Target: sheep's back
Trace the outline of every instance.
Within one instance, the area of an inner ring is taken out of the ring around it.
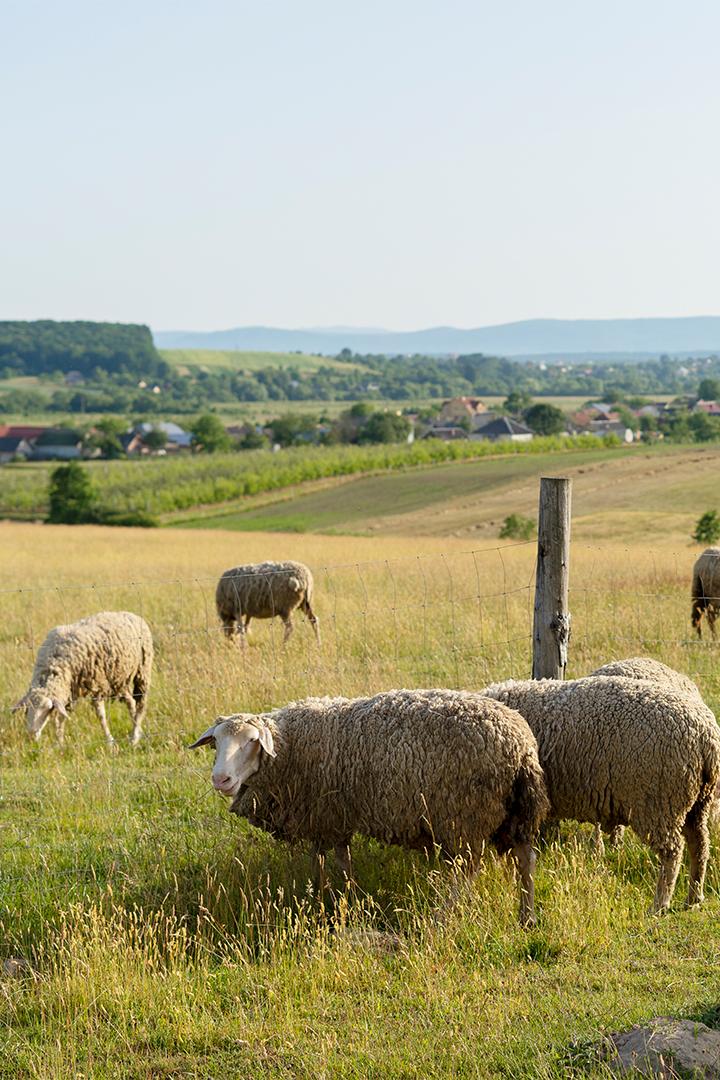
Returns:
[[[38,652],[33,677],[33,684],[53,675],[69,676],[73,694],[114,695],[132,686],[133,679],[140,672],[148,682],[153,655],[152,636],[146,622],[141,617],[129,612],[103,612],[82,619],[75,623],[56,627],[50,631]]]
[[[592,677],[568,682],[532,681],[500,684],[485,691],[522,713],[536,737],[555,817],[597,822],[604,825],[631,824],[637,833],[659,844],[679,831],[691,806],[709,785],[714,788],[720,773],[720,733],[713,714],[699,697],[659,683],[620,677]]]
[[[219,611],[233,613],[237,616],[245,614],[258,618],[270,618],[279,614],[286,614],[300,603],[305,595],[310,597],[312,593],[312,574],[304,564],[292,561],[242,565],[226,570],[219,580],[216,591],[216,604]]]
[[[432,691],[395,691],[364,699],[313,699],[291,705],[273,714],[275,724],[289,742],[284,767],[269,769],[261,792],[247,793],[240,802],[239,812],[286,838],[307,838],[329,844],[341,843],[356,831],[383,841],[416,848],[437,842],[450,851],[462,852],[464,843],[476,849],[481,841],[490,839],[507,816],[508,802],[521,766],[533,762],[538,772],[536,742],[521,715],[470,693],[436,690]]]

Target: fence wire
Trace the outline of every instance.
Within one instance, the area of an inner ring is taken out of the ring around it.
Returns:
[[[101,744],[100,730],[88,704],[80,704],[67,725],[67,749],[58,756],[53,730],[46,730],[38,748],[29,751],[20,713],[10,717],[9,708],[27,689],[37,650],[50,628],[104,610],[131,610],[144,617],[152,628],[156,657],[145,734],[134,766],[128,770],[129,748],[104,761],[111,774],[116,762],[124,767],[112,782],[128,785],[128,792],[160,782],[178,768],[193,782],[182,798],[192,804],[199,821],[216,819],[216,801],[207,781],[207,762],[188,760],[182,748],[217,716],[237,712],[261,712],[310,695],[355,696],[397,687],[440,686],[470,690],[507,678],[531,677],[536,543],[532,542],[436,554],[314,566],[314,606],[323,638],[319,647],[304,616],[295,611],[293,637],[284,645],[280,619],[252,621],[247,649],[226,638],[215,610],[214,592],[220,574],[71,584],[21,584],[0,589],[3,611],[0,644],[0,883],[22,879],[10,870],[14,854],[37,841],[14,831],[11,847],[4,843],[2,809],[17,815],[24,803],[43,798],[50,780],[22,774],[31,754],[56,755],[57,770],[76,771],[79,788],[95,783],[77,764]],[[609,560],[607,546],[573,544],[571,555],[569,677],[581,677],[605,662],[635,655],[652,656],[692,676],[713,708],[720,702],[719,647],[707,635],[699,639],[690,626],[690,580],[693,557],[688,552],[648,551],[637,566],[637,548]],[[42,868],[49,880],[92,882],[95,872],[79,854],[73,866]],[[123,705],[110,708],[110,722],[119,744],[131,726]],[[173,748],[179,765],[151,766],[146,755]],[[13,769],[12,789],[3,782],[3,770]]]

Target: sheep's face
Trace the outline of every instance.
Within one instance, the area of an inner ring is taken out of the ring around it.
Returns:
[[[219,717],[215,724],[194,742],[190,749],[212,744],[215,748],[215,759],[212,772],[212,783],[216,790],[227,797],[234,798],[249,778],[259,770],[263,751],[272,757],[276,756],[271,732],[262,721],[250,715],[239,714],[231,717]]]
[[[33,688],[13,707],[13,711],[24,709],[26,717],[26,730],[34,739],[38,740],[53,711],[66,718],[68,714],[64,704],[60,701],[49,696],[46,691],[41,688]]]

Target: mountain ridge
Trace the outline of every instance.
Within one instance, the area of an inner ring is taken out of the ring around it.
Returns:
[[[688,354],[720,351],[720,316],[686,316],[615,319],[533,319],[467,329],[448,326],[437,326],[418,330],[392,331],[373,328],[302,328],[292,329],[261,326],[247,326],[215,331],[158,331],[153,333],[156,347],[170,349],[236,349],[242,351],[298,351],[335,355],[346,347],[358,353],[410,354],[417,353],[436,355],[480,352],[489,354],[521,357],[603,353]]]

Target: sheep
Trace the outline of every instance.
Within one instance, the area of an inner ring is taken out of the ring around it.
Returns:
[[[707,619],[713,639],[715,635],[715,622],[720,612],[720,547],[711,547],[704,550],[694,564],[693,569],[691,595],[692,599],[691,616],[692,627],[696,630],[699,639],[701,637],[701,620],[704,611],[707,615]]]
[[[590,673],[593,676],[623,676],[639,679],[663,682],[687,693],[699,693],[698,687],[689,677],[652,658],[640,657],[633,657],[627,659],[608,663]],[[624,826],[618,825],[611,830],[609,841],[611,847],[617,848],[623,840]],[[604,855],[604,846],[601,827],[599,823],[595,826],[595,846],[600,855]]]
[[[434,853],[437,844],[444,857],[466,856],[465,870],[471,875],[487,841],[512,857],[521,881],[520,919],[523,926],[534,923],[534,872],[536,855],[531,846],[549,805],[535,740],[520,714],[469,692],[442,690],[394,690],[368,698],[310,698],[263,715],[239,714],[220,717],[191,747],[213,744],[217,750],[211,779],[216,790],[233,800],[230,811],[286,841],[312,840],[320,867],[324,851],[334,847],[337,862],[348,880],[352,879],[350,844],[354,832],[411,849]]]
[[[590,673],[591,676],[620,676],[638,679],[663,682],[674,687],[679,690],[690,693],[700,693],[697,685],[686,675],[673,669],[659,661],[652,658],[642,657],[634,657],[608,663]]]
[[[313,628],[317,641],[320,645],[319,623],[311,607],[314,584],[312,572],[304,563],[293,561],[278,562],[267,561],[262,563],[241,565],[227,570],[222,574],[216,589],[216,608],[226,637],[231,638],[237,631],[242,645],[246,645],[246,637],[251,618],[270,618],[280,616],[284,625],[283,645],[293,632],[291,613],[297,608],[303,611]]]
[[[78,698],[89,697],[92,701],[108,745],[113,747],[115,742],[109,728],[105,711],[105,700],[118,698],[126,703],[133,724],[129,742],[135,747],[141,738],[152,669],[153,645],[150,629],[141,616],[125,611],[107,611],[86,617],[72,624],[57,626],[50,631],[38,651],[29,689],[13,707],[13,711],[25,708],[27,729],[37,741],[53,712],[59,741],[64,743],[64,725],[69,709]]]
[[[553,818],[598,823],[608,832],[618,824],[629,825],[659,856],[661,864],[653,906],[654,913],[669,909],[686,838],[690,854],[690,883],[688,907],[701,902],[709,849],[708,817],[720,773],[720,732],[712,712],[699,697],[656,682],[604,675],[566,682],[546,681],[511,681],[487,687],[482,693],[521,712],[537,739],[541,765],[545,771]]]

